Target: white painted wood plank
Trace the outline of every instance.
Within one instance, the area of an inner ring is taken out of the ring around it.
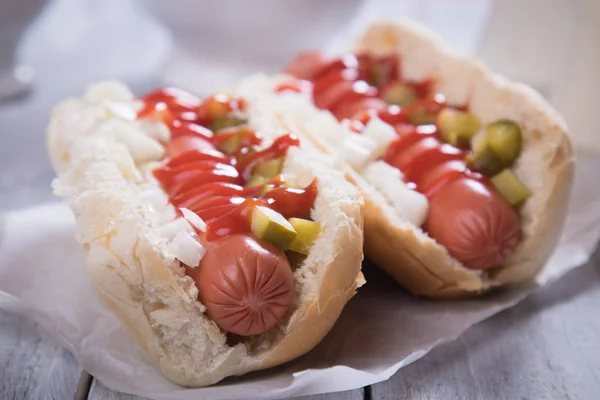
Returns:
[[[74,399],[81,373],[81,369],[72,355],[43,331],[40,327],[20,316],[0,310],[0,399],[28,400],[33,399]]]
[[[111,390],[95,379],[94,379],[89,393],[88,400],[143,400],[146,398],[122,393]],[[298,397],[294,398],[294,400],[363,400],[363,389],[343,392],[322,394],[318,395]]]
[[[457,340],[434,350],[422,360],[401,370],[389,380],[372,387],[373,399],[381,400],[402,399],[571,399],[596,400],[600,392],[600,349],[598,339],[600,335],[600,320],[595,317],[600,303],[600,251],[593,262],[572,272],[562,279],[529,298],[519,305],[473,327]]]

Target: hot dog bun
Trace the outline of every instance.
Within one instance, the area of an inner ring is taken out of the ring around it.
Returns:
[[[434,91],[444,94],[450,104],[468,104],[471,111],[485,123],[507,118],[517,122],[523,131],[523,150],[513,169],[533,194],[520,210],[522,238],[516,250],[498,267],[483,272],[466,268],[449,254],[447,250],[410,221],[420,219],[416,216],[405,215],[400,218],[398,206],[394,207],[391,199],[398,198],[398,193],[392,190],[394,176],[379,174],[377,170],[363,169],[362,175],[349,170],[348,166],[340,166],[350,181],[358,185],[365,198],[365,254],[391,276],[414,294],[436,298],[456,298],[477,295],[495,287],[526,281],[533,278],[541,269],[557,243],[565,217],[574,170],[575,161],[566,125],[560,115],[534,90],[524,85],[510,82],[490,71],[477,60],[452,53],[437,36],[413,23],[403,21],[399,22],[383,22],[372,25],[352,47],[354,53],[370,53],[377,56],[394,55],[399,56],[401,73],[406,79],[416,81],[433,80]],[[320,111],[310,107],[296,93],[283,93],[277,101],[288,124],[300,130],[324,151],[340,156],[340,145],[350,131],[340,124],[326,111]]]
[[[198,300],[198,291],[193,281],[170,252],[160,230],[160,222],[150,214],[141,193],[145,185],[144,170],[162,155],[162,144],[153,138],[159,127],[144,126],[111,108],[110,101],[136,106],[131,94],[123,85],[111,83],[93,86],[84,98],[67,100],[54,108],[47,133],[48,152],[58,173],[54,186],[55,192],[67,201],[76,219],[78,239],[84,251],[86,265],[92,281],[100,296],[138,341],[150,358],[171,381],[186,386],[205,386],[219,381],[226,377],[263,369],[289,361],[309,351],[327,334],[347,302],[364,282],[360,269],[362,258],[362,199],[358,191],[335,170],[331,159],[311,149],[291,147],[285,160],[283,172],[295,176],[300,183],[318,176],[319,193],[310,217],[321,224],[321,233],[304,262],[294,270],[295,306],[272,330],[234,344],[228,343],[226,335],[206,315],[205,308]],[[268,138],[284,129],[270,124],[271,131],[262,133]],[[250,125],[262,118],[250,112]]]

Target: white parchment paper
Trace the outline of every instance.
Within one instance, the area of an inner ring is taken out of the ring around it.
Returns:
[[[3,216],[3,228],[0,240],[0,307],[24,314],[38,322],[72,352],[84,368],[110,388],[157,399],[271,399],[353,389],[387,379],[400,368],[422,357],[435,346],[453,339],[472,325],[520,301],[527,295],[587,261],[597,242],[600,230],[600,187],[597,183],[600,169],[600,158],[586,158],[579,161],[570,209],[563,236],[559,246],[536,284],[494,293],[472,301],[437,302],[413,298],[372,267],[366,265],[367,284],[347,306],[335,327],[322,343],[307,355],[280,367],[226,380],[216,386],[198,389],[183,388],[170,383],[150,363],[137,344],[98,298],[82,262],[80,250],[74,238],[74,221],[66,206],[55,203],[9,213]]]

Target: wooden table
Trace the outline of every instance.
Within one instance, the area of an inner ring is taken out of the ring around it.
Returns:
[[[597,399],[600,394],[600,319],[596,318],[600,297],[600,250],[590,262],[515,307],[473,327],[455,341],[439,347],[419,361],[401,370],[389,380],[360,390],[304,397],[308,400],[416,399]],[[34,324],[21,317],[0,310],[0,399],[73,399],[108,400],[132,400],[141,398],[112,391],[81,370],[74,358]]]
[[[401,370],[387,381],[360,390],[306,397],[308,399],[485,399],[600,399],[600,321],[597,317],[600,303],[600,251],[589,263],[524,301],[519,305],[473,327],[455,341],[436,348],[423,359]],[[92,77],[79,72],[88,70],[80,65],[74,69],[67,68],[71,62],[44,51],[42,40],[38,47],[30,46],[30,62],[37,68],[39,83],[34,96],[6,105],[0,105],[0,226],[4,211],[46,201],[52,198],[48,187],[53,174],[46,159],[42,133],[50,106],[60,99],[80,92],[90,79],[97,79],[101,74],[90,65]],[[123,400],[140,398],[111,391],[83,371],[74,358],[34,324],[17,315],[0,310],[0,399],[58,399]],[[141,79],[130,82],[139,93],[154,85]],[[64,7],[59,10],[65,25],[71,16]],[[99,62],[88,53],[80,62],[91,64]],[[72,43],[63,35],[63,50],[67,54]],[[552,88],[542,84],[545,93],[552,99]],[[38,32],[38,38],[47,34]]]

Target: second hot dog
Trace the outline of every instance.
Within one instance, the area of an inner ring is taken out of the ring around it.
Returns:
[[[408,23],[383,23],[372,26],[353,48],[353,52],[331,60],[314,52],[300,54],[285,70],[300,80],[276,76],[270,89],[276,103],[294,126],[302,126],[307,137],[352,168],[351,178],[370,200],[365,219],[366,254],[378,265],[414,293],[434,297],[458,297],[481,293],[493,287],[526,280],[536,274],[558,235],[568,196],[573,163],[572,153],[565,125],[548,105],[519,86],[502,80],[473,60],[460,58]],[[548,218],[550,212],[558,216],[556,221]]]
[[[518,216],[489,180],[466,163],[469,143],[481,124],[477,117],[448,105],[443,96],[430,93],[425,85],[402,81],[394,64],[394,57],[375,58],[368,55],[348,56],[329,61],[318,59],[311,53],[309,57],[302,55],[288,68],[309,80],[313,86],[313,99],[316,106],[330,110],[339,120],[350,119],[358,134],[362,133],[372,118],[377,117],[395,127],[397,138],[390,141],[383,159],[402,173],[403,181],[432,201],[425,226],[427,232],[455,258],[468,268],[487,269],[498,265],[511,254],[518,242],[520,224]],[[494,168],[494,159],[488,156],[473,164],[487,172]],[[509,167],[519,152],[509,156],[502,167]],[[520,134],[511,141],[516,148],[520,147]],[[458,217],[454,220],[446,214],[447,209]],[[310,59],[316,65],[309,69],[307,64]],[[473,150],[473,157],[477,156],[482,150]],[[458,222],[461,226],[451,226],[451,221]],[[457,179],[466,184],[453,183]],[[388,104],[391,100],[398,104]],[[465,199],[458,202],[455,198]]]

